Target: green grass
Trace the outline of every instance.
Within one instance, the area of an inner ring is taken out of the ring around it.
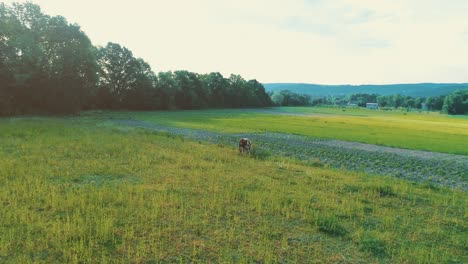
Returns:
[[[271,114],[255,110],[211,110],[189,111],[159,112],[142,112],[100,113],[104,116],[111,116],[117,118],[132,118],[151,122],[176,126],[227,132],[242,132],[265,131],[286,133],[325,138],[339,139],[402,148],[468,155],[468,119],[432,113],[375,111],[364,109],[347,109],[343,112],[341,108],[272,108],[272,111],[280,113],[313,114],[309,116],[298,116]]]
[[[143,130],[109,126],[93,118],[19,118],[0,120],[0,263],[26,263],[30,262],[113,263],[205,262],[224,263],[278,262],[367,263],[466,263],[467,210],[468,206],[466,192],[428,185],[418,185],[395,179],[314,167],[278,157],[267,157],[262,160],[239,155],[235,148],[205,144]]]

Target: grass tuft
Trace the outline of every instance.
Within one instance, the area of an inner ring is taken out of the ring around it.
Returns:
[[[335,216],[319,216],[318,222],[318,226],[319,230],[327,234],[335,236],[344,236],[348,233],[345,227],[342,226],[339,222],[338,218]]]
[[[377,192],[380,197],[394,197],[398,195],[396,193],[391,186],[378,186],[376,189]]]
[[[253,149],[252,153],[252,157],[253,157],[258,160],[265,160],[269,159],[272,155],[273,154],[269,151],[265,149],[261,149],[255,148],[257,149]]]
[[[386,250],[388,246],[387,245],[385,241],[375,238],[370,235],[367,235],[360,243],[360,247],[359,247],[361,251],[371,254],[376,257],[378,258],[382,258],[387,257],[387,253]]]

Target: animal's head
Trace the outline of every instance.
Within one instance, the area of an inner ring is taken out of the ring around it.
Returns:
[[[239,142],[239,144],[244,145],[245,145],[249,144],[250,140],[247,138],[241,138]]]

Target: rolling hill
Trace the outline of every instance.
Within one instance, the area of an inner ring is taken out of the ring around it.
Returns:
[[[266,83],[264,86],[267,92],[271,92],[283,90],[289,90],[296,93],[305,94],[312,96],[340,96],[361,93],[385,95],[396,94],[406,95],[416,97],[423,97],[444,95],[449,94],[456,90],[468,88],[468,83],[446,83],[442,84],[438,83],[397,84],[379,85],[324,85],[300,83]]]

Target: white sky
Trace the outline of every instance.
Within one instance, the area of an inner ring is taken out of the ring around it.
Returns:
[[[48,15],[63,15],[70,23],[78,23],[96,45],[104,45],[109,41],[118,43],[132,50],[135,56],[141,57],[150,64],[155,72],[181,69],[202,73],[220,71],[226,78],[232,73],[240,74],[247,79],[255,78],[261,82],[302,82],[328,84],[340,84],[440,82],[468,82],[468,0],[231,0],[165,0],[134,0],[130,1],[110,0],[33,0]]]

